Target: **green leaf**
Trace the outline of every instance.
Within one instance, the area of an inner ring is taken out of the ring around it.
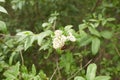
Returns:
[[[10,66],[4,61],[0,60],[0,72],[1,72],[5,69],[3,68]],[[0,56],[0,58],[1,58],[1,57]]]
[[[25,42],[24,47],[26,51],[31,45],[32,47],[32,45],[36,38],[36,36],[32,35],[34,36],[27,36]]]
[[[32,73],[35,77],[36,73],[36,69],[34,63],[32,66]]]
[[[73,27],[72,25],[67,25],[68,26],[65,26],[64,30],[66,31],[64,32],[70,33],[68,32],[73,32],[72,26]]]
[[[38,45],[41,46],[42,41],[45,37],[50,35],[52,32],[49,30],[46,31],[41,33],[37,36],[38,41]]]
[[[51,44],[50,40],[46,40],[48,41],[44,41],[46,42],[42,45],[41,46],[39,50],[44,50],[49,49],[49,45]]]
[[[87,26],[86,24],[80,24],[79,26],[79,30],[82,30],[88,27]]]
[[[110,76],[98,76],[94,79],[97,80],[110,80]]]
[[[84,37],[81,37],[80,42],[80,46],[84,46],[89,44],[92,40],[92,37],[88,36]]]
[[[33,35],[33,32],[29,31],[23,31],[16,34],[16,35],[20,36],[24,36]]]
[[[13,61],[13,59],[16,54],[16,52],[12,52],[12,53],[9,59],[9,64],[11,65]]]
[[[0,22],[0,31],[4,33],[7,33],[7,30],[5,22],[1,21]]]
[[[39,80],[48,80],[46,75],[41,69],[39,73],[41,79]]]
[[[48,53],[45,55],[44,56],[45,59],[49,59],[48,58],[52,52],[53,51],[50,47],[48,50]]]
[[[92,46],[91,44],[92,54],[95,55],[97,53],[100,47],[100,40],[96,37],[92,39]]]
[[[107,22],[107,20],[105,18],[104,21],[103,19],[101,23],[102,25],[103,27]]]
[[[50,25],[50,23],[44,23],[43,22],[42,27],[46,27]]]
[[[92,27],[88,27],[91,34],[95,35],[99,37],[101,36],[99,32],[94,28]]]
[[[108,39],[112,38],[112,34],[113,36],[112,32],[108,31],[104,31],[100,32],[101,36],[106,39]]]
[[[5,71],[3,75],[5,76],[7,80],[16,80],[18,75],[19,75],[19,71],[20,63],[18,62],[17,64],[11,67],[7,70]]]
[[[87,80],[94,80],[96,75],[96,71],[97,67],[96,64],[92,63],[93,64],[89,64],[88,68],[87,66],[87,71],[86,76]]]
[[[71,70],[71,67],[74,61],[74,59],[72,53],[69,53],[69,52],[65,54],[60,57],[60,67],[63,67],[64,68],[66,73],[69,74]]]
[[[5,2],[5,0],[0,0],[0,2]]]
[[[93,22],[97,22],[97,20],[95,19],[89,19],[89,21]]]
[[[21,66],[21,71],[24,73],[28,74],[28,71],[26,66],[24,65]]]
[[[80,30],[80,38],[78,38],[80,46],[84,46],[88,44],[92,41],[92,37],[86,34],[88,33],[84,32],[86,31]]]
[[[8,14],[5,8],[1,6],[0,7],[0,12],[2,12]]]
[[[116,19],[114,18],[107,18],[107,21],[114,21]]]
[[[83,77],[79,76],[78,76],[73,79],[75,80],[85,80]]]

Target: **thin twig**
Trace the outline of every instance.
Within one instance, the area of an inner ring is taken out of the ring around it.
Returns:
[[[102,1],[103,0],[97,0],[92,10],[91,9],[92,14],[100,4]]]
[[[89,60],[87,64],[82,67],[84,68],[81,68],[74,74],[69,78],[66,80],[69,80],[76,76],[77,74],[89,64],[91,63],[92,59],[90,61]]]
[[[118,55],[120,56],[120,53],[117,47],[115,45],[115,49]]]
[[[52,27],[53,29],[54,30],[55,30],[56,22],[56,20],[55,20]]]
[[[22,65],[24,65],[24,57],[23,59],[22,51],[20,51],[21,61],[22,59]]]
[[[58,64],[58,60],[57,62],[57,68],[59,77],[61,78],[61,74],[60,69]]]
[[[51,80],[52,80],[57,70],[57,68],[56,68],[53,73],[50,79]]]

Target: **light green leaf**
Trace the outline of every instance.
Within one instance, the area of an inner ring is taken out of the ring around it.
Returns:
[[[7,30],[5,22],[1,21],[0,22],[0,32],[7,33]]]
[[[75,80],[85,80],[83,77],[79,76],[78,76],[73,79]]]
[[[0,2],[5,2],[5,0],[0,0]]]
[[[80,38],[78,38],[80,46],[84,46],[88,44],[92,41],[92,37],[87,35],[87,33],[85,31],[81,30],[80,31]]]
[[[110,76],[98,76],[94,79],[97,80],[110,80]]]
[[[32,66],[32,73],[35,77],[36,73],[36,69],[34,63]]]
[[[16,35],[20,36],[24,36],[33,35],[33,32],[29,31],[23,31],[16,34]]]
[[[95,35],[99,37],[101,36],[99,32],[94,28],[92,27],[88,27],[91,34]]]
[[[25,42],[24,47],[26,51],[31,45],[32,47],[32,45],[36,38],[36,36],[32,35],[34,36],[27,36]]]
[[[71,70],[71,67],[74,61],[73,55],[72,54],[68,52],[68,53],[65,54],[60,57],[60,67],[63,67],[64,68],[66,73],[69,74]]]
[[[89,19],[89,21],[93,22],[97,22],[97,20],[95,19]]]
[[[24,65],[21,66],[21,71],[26,74],[28,74],[28,71],[26,66]]]
[[[10,57],[9,60],[9,64],[11,65],[13,61],[13,59],[16,54],[16,52],[13,52]]]
[[[94,80],[96,75],[96,71],[97,67],[96,64],[92,63],[93,64],[89,64],[89,66],[87,68],[86,79],[89,80]]]
[[[84,37],[81,37],[80,42],[80,46],[84,46],[88,44],[92,41],[92,37],[88,36]]]
[[[2,12],[8,14],[5,8],[1,6],[0,7],[0,12]]]
[[[101,23],[102,25],[103,27],[107,22],[107,20],[105,18],[104,21],[103,19]]]
[[[45,73],[41,70],[40,70],[39,74],[41,79],[39,80],[47,80],[47,77]]]
[[[44,23],[43,22],[42,27],[46,27],[50,25],[50,23]]]
[[[45,50],[51,48],[48,46],[52,43],[51,42],[50,40],[45,40],[43,46],[42,44],[39,50]]]
[[[93,56],[94,55],[98,52],[100,45],[100,40],[96,37],[92,39],[92,45],[91,46]]]
[[[38,41],[38,45],[41,46],[42,41],[45,37],[50,35],[52,32],[49,30],[46,31],[41,33],[37,36]]]
[[[114,18],[107,18],[107,21],[114,21],[116,19]]]
[[[68,26],[65,26],[64,30],[66,31],[64,32],[70,33],[68,32],[73,32],[72,26],[73,27],[72,25],[67,25]]]
[[[112,32],[108,31],[103,31],[99,33],[102,34],[100,35],[106,39],[108,39],[112,38],[112,34],[113,36]]]
[[[86,24],[80,24],[79,26],[79,30],[82,30],[88,27],[87,26]]]
[[[18,75],[19,75],[19,69],[20,63],[18,62],[17,64],[11,67],[7,70],[5,71],[3,75],[5,76],[7,80],[16,80]]]

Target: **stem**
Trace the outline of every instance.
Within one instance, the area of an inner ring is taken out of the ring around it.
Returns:
[[[117,47],[115,45],[115,49],[118,55],[120,56],[120,53]]]
[[[103,0],[97,0],[92,10],[91,9],[92,14],[100,4],[102,1]]]
[[[24,65],[24,57],[23,59],[22,51],[20,51],[21,61],[22,59],[22,65]]]
[[[52,80],[57,70],[57,68],[56,68],[53,73],[50,79],[51,80]]]
[[[67,80],[71,80],[73,78],[83,69],[89,64],[91,63],[92,59],[90,61],[89,60],[87,64],[82,67],[84,68],[80,68],[77,72],[67,79]]]

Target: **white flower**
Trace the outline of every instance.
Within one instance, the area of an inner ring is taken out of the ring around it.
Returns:
[[[53,43],[52,41],[53,45],[53,48],[58,49],[62,48],[65,44],[66,41],[69,40],[73,42],[77,40],[76,39],[72,34],[73,33],[69,33],[69,36],[65,36],[61,34],[64,33],[60,30],[56,30],[54,33],[55,35],[53,39]]]
[[[56,30],[54,33],[56,37],[61,36],[63,32],[60,30]]]
[[[60,37],[62,42],[66,42],[67,38],[67,37],[63,35]]]
[[[63,47],[65,43],[65,41],[63,41],[61,37],[55,37],[53,40],[53,48],[57,49]]]
[[[55,34],[53,41],[53,48],[58,49],[58,48],[62,48],[64,45],[67,39],[67,37],[63,35],[62,36],[62,31],[61,30],[57,30],[56,29]]]
[[[67,36],[67,39],[73,42],[77,41],[76,40],[76,38],[71,34],[73,33],[69,33],[69,36]]]

